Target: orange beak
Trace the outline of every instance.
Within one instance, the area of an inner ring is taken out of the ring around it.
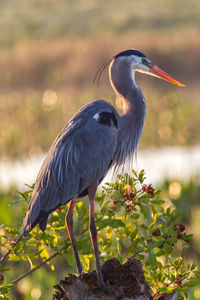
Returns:
[[[150,71],[152,75],[164,80],[168,81],[169,82],[179,86],[183,86],[184,87],[185,85],[181,83],[165,72],[158,67],[159,66],[153,65],[148,66],[150,67]]]

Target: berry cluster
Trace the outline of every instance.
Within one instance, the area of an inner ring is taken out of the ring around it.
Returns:
[[[162,235],[160,229],[158,227],[152,234],[154,237],[159,236],[161,236]]]
[[[153,295],[153,299],[162,300],[164,300],[167,295],[170,295],[167,293],[158,292]],[[182,287],[183,287],[182,278],[183,274],[179,275],[175,280],[176,281],[174,281],[177,286]]]
[[[176,237],[178,238],[176,239],[180,239],[189,244],[191,242],[187,239],[185,239],[186,235],[186,233],[184,232],[186,228],[185,227],[182,223],[179,223],[174,225],[174,229],[177,233]],[[153,231],[152,236],[154,237],[161,236],[165,239],[167,244],[172,247],[175,246],[173,245],[175,244],[168,240],[173,237],[172,236],[167,234],[162,234],[159,228],[157,228],[157,229]],[[163,248],[165,241],[163,241],[159,248]],[[152,239],[148,239],[147,241],[148,243],[152,242]]]
[[[131,186],[129,184],[126,190],[123,194],[123,200],[114,200],[112,203],[111,210],[112,212],[115,208],[116,204],[120,203],[125,203],[125,207],[126,211],[130,212],[134,210],[135,211],[137,210],[136,207],[137,204],[135,200],[136,196],[135,190],[134,186]],[[154,192],[155,190],[152,186],[152,184],[146,185],[148,184],[144,184],[141,189],[141,191],[149,195],[154,196]]]
[[[164,234],[163,236],[166,241],[167,239],[167,244],[172,247],[174,246],[174,243],[170,242],[169,240],[171,237],[171,235]]]
[[[152,234],[153,237],[162,236],[161,232],[159,228],[157,228]],[[148,239],[147,242],[149,243],[153,241],[152,239]]]
[[[133,199],[134,199],[136,195],[134,191],[134,187],[133,186],[129,186],[129,187],[123,195],[124,200],[127,201],[133,201]]]
[[[155,190],[152,186],[152,184],[148,185],[144,184],[142,187],[142,191],[152,196],[154,196],[154,190]]]
[[[123,194],[123,199],[121,200],[116,200],[112,201],[111,211],[113,211],[114,210],[116,205],[121,202],[121,203],[126,205],[125,206],[126,211],[130,212],[134,210],[136,210],[136,204],[135,200],[136,196],[135,191],[133,186],[128,186],[128,187],[124,193]]]
[[[129,186],[129,187],[123,195],[123,198],[126,203],[126,206],[125,207],[128,212],[130,212],[134,210],[136,210],[136,204],[135,199],[136,195],[134,189],[134,187],[133,186]]]
[[[175,280],[176,285],[182,287],[182,281],[181,278],[182,280],[182,275],[179,275]]]
[[[152,235],[153,237],[162,236],[166,241],[166,242],[168,245],[173,247],[174,245],[174,243],[170,242],[171,241],[167,240],[171,238],[171,235],[163,234],[161,232],[159,228],[158,228],[154,231],[153,231]],[[162,248],[163,248],[165,241],[163,241],[160,246],[157,247]],[[148,239],[147,241],[148,243],[153,241],[152,239]]]
[[[174,227],[174,229],[177,233],[177,239],[182,240],[183,240],[187,243],[190,243],[189,240],[185,240],[184,238],[186,235],[186,233],[184,232],[186,228],[185,227],[182,223],[178,223],[180,224],[175,224]]]

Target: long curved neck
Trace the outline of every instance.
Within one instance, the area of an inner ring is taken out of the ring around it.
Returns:
[[[135,72],[131,66],[128,62],[124,61],[113,60],[111,63],[109,70],[109,76],[111,84],[117,95],[121,97],[124,103],[124,113],[128,114],[134,110],[135,114],[137,110],[143,110],[146,108],[145,101],[144,97],[139,87],[136,85],[135,80]]]
[[[135,75],[130,64],[125,61],[119,60],[113,60],[110,66],[109,71],[110,80],[111,84],[117,95],[121,97],[124,105],[123,114],[120,119],[120,124],[118,134],[118,141],[115,161],[115,165],[118,167],[123,164],[124,164],[127,158],[129,159],[133,157],[143,130],[144,123],[146,112],[146,106],[144,97],[140,89],[135,82]]]

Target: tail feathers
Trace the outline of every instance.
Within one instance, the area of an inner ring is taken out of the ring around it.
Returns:
[[[32,228],[31,229],[31,224],[27,224],[26,226],[23,226],[23,234],[25,238],[31,230]]]
[[[46,228],[49,217],[48,213],[47,216],[42,218],[39,223],[39,226],[42,231],[44,231]]]
[[[49,212],[42,210],[41,210],[39,201],[34,201],[33,199],[30,204],[28,210],[24,219],[23,226],[23,235],[26,236],[27,236],[30,231],[39,223],[40,227],[40,229],[44,231],[46,227],[48,219],[49,213]]]
[[[23,227],[23,233],[25,237],[26,237],[31,230],[39,223],[39,226],[42,231],[44,231],[47,225],[48,220],[48,216],[49,216],[48,212],[44,211],[40,211],[39,215],[36,218],[36,219],[31,222],[31,221],[28,217],[28,216],[25,217]]]

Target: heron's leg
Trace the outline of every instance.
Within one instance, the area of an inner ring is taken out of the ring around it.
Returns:
[[[94,212],[94,204],[95,194],[97,189],[97,185],[93,184],[88,189],[89,202],[90,210],[90,231],[93,249],[94,251],[96,263],[97,273],[98,283],[100,287],[104,287],[105,289],[105,285],[101,269],[100,263],[98,246],[97,241],[97,230],[95,225]]]
[[[74,237],[73,228],[73,211],[75,203],[75,199],[71,200],[69,208],[65,218],[66,226],[67,227],[70,239],[72,248],[74,253],[75,258],[77,267],[79,273],[80,275],[83,271],[79,257],[78,252],[76,245],[76,242]]]

